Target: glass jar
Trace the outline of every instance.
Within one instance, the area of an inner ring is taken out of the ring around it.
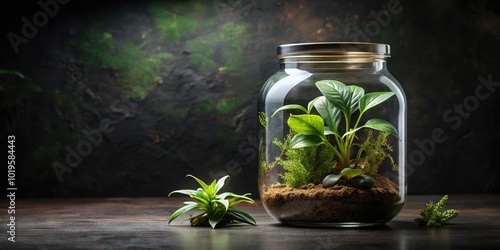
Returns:
[[[278,47],[280,70],[270,77],[262,88],[258,102],[259,122],[259,190],[262,203],[269,214],[275,219],[285,224],[298,226],[355,227],[383,224],[391,220],[401,211],[406,199],[406,181],[405,170],[406,148],[406,99],[401,86],[387,69],[386,60],[390,55],[390,48],[387,44],[322,42],[318,43],[284,44]]]

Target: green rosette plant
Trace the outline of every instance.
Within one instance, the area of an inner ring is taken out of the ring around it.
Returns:
[[[317,146],[323,144],[327,145],[339,161],[333,166],[335,174],[327,175],[323,182],[323,187],[331,187],[343,179],[359,187],[371,187],[374,183],[374,179],[356,168],[360,162],[361,156],[366,147],[359,143],[355,143],[359,131],[363,129],[369,129],[392,135],[399,139],[396,128],[386,120],[378,118],[371,118],[362,124],[362,119],[367,111],[384,102],[393,96],[395,92],[376,92],[366,93],[362,87],[351,85],[347,86],[342,82],[334,80],[323,80],[315,82],[316,86],[323,95],[316,98],[309,102],[307,107],[297,104],[291,104],[283,106],[276,110],[272,116],[283,110],[298,110],[306,113],[298,115],[291,114],[287,121],[288,126],[297,134],[291,139],[290,147],[294,149]],[[351,160],[351,153],[355,145],[359,148],[355,158]],[[313,108],[317,111],[318,115],[313,113]]]
[[[191,174],[186,176],[191,177],[196,180],[201,187],[195,190],[189,189],[176,190],[171,192],[169,196],[175,193],[187,195],[191,197],[194,201],[187,201],[183,202],[184,206],[175,211],[171,216],[168,222],[169,224],[178,217],[183,214],[192,210],[201,210],[203,213],[188,218],[192,226],[210,226],[214,228],[237,222],[241,222],[253,225],[257,224],[256,223],[255,219],[247,213],[233,207],[236,205],[243,202],[255,204],[254,200],[248,197],[250,193],[239,195],[229,192],[217,194],[220,191],[229,175],[224,176],[217,181],[215,180],[209,185]]]

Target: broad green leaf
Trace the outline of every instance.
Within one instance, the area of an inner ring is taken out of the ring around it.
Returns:
[[[350,93],[350,97],[348,98],[346,106],[349,107],[349,114],[352,114],[358,109],[359,105],[360,97],[361,99],[364,94],[364,89],[358,86],[353,85],[347,86],[347,90],[348,89]]]
[[[359,100],[359,109],[361,113],[363,113],[368,110],[392,97],[395,94],[392,92],[373,92],[365,95]]]
[[[323,179],[322,184],[323,187],[326,188],[335,186],[339,181],[341,179],[342,175],[330,174]]]
[[[187,195],[189,196],[197,192],[195,191],[197,190],[186,189],[182,189],[184,190],[176,190],[171,192],[168,196],[170,196],[170,195],[175,193]]]
[[[350,179],[350,181],[355,187],[366,188],[370,188],[374,185],[375,181],[373,177],[369,176],[370,175],[361,174]]]
[[[215,190],[216,193],[220,191],[220,189],[224,186],[225,182],[225,180],[230,176],[228,175],[227,175],[223,177],[218,180],[216,185]]]
[[[340,121],[341,114],[340,110],[335,107],[327,100],[325,96],[322,96],[314,100],[314,106],[326,124],[330,129],[332,131],[337,132]]]
[[[305,135],[315,135],[320,137],[324,136],[324,124],[323,120],[320,116],[316,115],[291,115],[287,121],[288,124],[291,129],[296,132]]]
[[[346,179],[349,180],[356,176],[358,176],[362,174],[362,170],[361,169],[357,169],[345,168],[339,173]]]
[[[302,111],[307,114],[309,114],[308,110],[302,106],[297,104],[289,104],[291,105],[286,105],[279,108],[275,111],[271,117],[274,117],[279,111],[288,110],[292,110],[297,109]]]
[[[347,106],[348,98],[350,97],[350,93],[347,87],[341,82],[333,80],[324,80],[320,81],[317,81],[315,84],[320,91],[326,98],[329,101],[337,108],[341,111],[345,113],[349,113],[350,107]]]
[[[173,213],[170,218],[168,222],[168,224],[179,216],[193,209],[195,209],[199,207],[200,206],[196,203],[192,203],[190,204],[189,204],[180,208]]]
[[[364,128],[369,128],[384,132],[387,132],[393,135],[397,138],[399,139],[398,133],[395,127],[391,124],[385,120],[377,118],[373,118],[373,119],[368,120],[365,125],[361,126]]]
[[[294,149],[307,147],[316,146],[321,144],[324,143],[321,137],[319,137],[315,135],[308,135],[296,134],[292,139],[290,143],[290,147]]]

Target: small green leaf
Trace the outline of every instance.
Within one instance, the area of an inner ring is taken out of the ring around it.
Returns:
[[[199,208],[197,207],[200,206],[196,203],[191,203],[187,205],[180,208],[173,213],[170,218],[168,222],[169,225],[174,219],[175,219],[179,216],[193,209]]]
[[[342,138],[346,137],[351,134],[354,134],[358,131],[364,127],[362,126],[363,127],[359,127],[355,129],[352,129],[348,131],[342,135]]]
[[[324,124],[323,120],[320,116],[316,115],[291,115],[287,121],[288,124],[291,129],[296,132],[305,135],[315,135],[320,137],[324,137]]]
[[[187,175],[187,177],[191,177],[197,181],[203,189],[204,190],[208,190],[209,188],[207,184],[198,178],[192,175]]]
[[[392,97],[395,93],[391,92],[372,92],[365,95],[360,99],[359,104],[359,109],[361,113],[363,113],[368,110]]]
[[[342,175],[330,174],[323,179],[322,184],[323,187],[326,188],[332,187],[336,185],[342,177]]]
[[[373,177],[372,177],[368,175],[362,174],[351,178],[350,181],[350,183],[354,185],[355,187],[366,188],[370,188],[374,185],[375,181]]]
[[[310,114],[312,110],[313,106],[314,108],[314,103],[315,103],[317,99],[321,98],[322,97],[317,97],[315,98],[308,103],[307,112],[307,114]]]
[[[374,118],[369,120],[361,127],[365,128],[369,128],[384,132],[387,132],[393,135],[397,138],[399,139],[398,133],[395,127],[391,124],[385,120],[377,118]]]
[[[252,216],[245,212],[241,210],[232,207],[227,211],[234,215],[238,215],[243,217],[244,220],[247,219],[246,221],[241,220],[239,221],[244,222],[250,224],[254,224],[255,226],[256,222],[255,220]]]
[[[171,192],[168,196],[170,196],[172,194],[177,193],[187,195],[189,196],[197,192],[195,191],[197,190],[186,189],[182,189],[184,190],[176,190]]]
[[[274,117],[279,111],[288,110],[292,110],[297,109],[302,111],[307,114],[309,114],[309,112],[303,106],[296,104],[289,104],[291,105],[286,105],[281,107],[275,111],[271,117]]]
[[[212,202],[221,204],[225,207],[225,211],[227,211],[229,207],[229,201],[224,199],[223,200],[217,199],[213,200],[212,201]]]
[[[190,195],[190,197],[196,200],[199,204],[205,206],[203,207],[208,207],[210,206],[209,202],[211,199],[210,197],[203,189],[199,188],[195,194]]]
[[[209,214],[209,223],[212,228],[215,228],[216,226],[222,219],[226,213],[226,211],[224,210],[216,210]]]
[[[349,114],[353,114],[358,108],[359,106],[358,104],[361,97],[365,94],[364,89],[358,86],[352,85],[346,87],[349,91],[350,93],[349,99],[348,97],[346,105],[349,109]]]
[[[356,176],[358,176],[362,174],[362,170],[361,169],[357,169],[345,168],[339,173],[347,180],[349,180]]]
[[[339,136],[340,135],[336,132],[332,131],[329,127],[325,127],[324,129],[324,133],[325,137],[327,135],[335,135]]]
[[[225,180],[230,176],[228,175],[227,175],[223,177],[218,180],[216,185],[215,190],[216,193],[220,191],[220,189],[224,186],[225,182]]]
[[[296,134],[292,139],[290,142],[290,147],[293,149],[308,147],[316,146],[321,144],[324,143],[324,142],[321,137],[319,137],[315,135],[308,135]]]
[[[226,199],[226,197],[230,196],[234,198],[229,199],[230,204],[228,205],[233,206],[242,202],[251,203],[251,204],[255,204],[255,201],[247,196],[248,195],[250,195],[250,193],[247,193],[243,195],[238,195],[231,192],[226,192],[216,196],[220,199]]]

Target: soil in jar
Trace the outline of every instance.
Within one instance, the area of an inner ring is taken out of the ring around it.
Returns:
[[[316,185],[311,183],[297,188],[290,188],[283,184],[279,184],[271,186],[261,194],[261,200],[273,217],[282,222],[325,222],[335,223],[352,222],[385,223],[394,217],[402,207],[402,203],[398,186],[390,180],[380,175],[374,176],[375,182],[374,186],[368,189],[357,188],[346,183],[342,183],[330,188],[323,188],[321,184]]]

